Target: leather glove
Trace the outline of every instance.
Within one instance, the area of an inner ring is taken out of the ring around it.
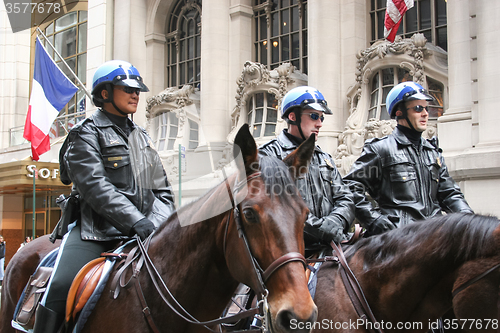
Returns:
[[[366,234],[365,232],[365,237],[367,237],[383,233],[396,228],[396,226],[391,222],[387,216],[383,215],[382,215],[374,221],[368,228]]]
[[[340,244],[341,241],[344,240],[344,228],[340,221],[333,219],[325,219],[323,224],[321,228],[322,229],[324,233],[322,237],[321,237],[324,241],[326,240],[328,245],[333,240],[336,244]]]
[[[131,236],[135,235],[136,233],[140,238],[140,239],[144,241],[155,229],[155,225],[147,218],[143,218],[134,224],[131,229]]]
[[[339,226],[340,227],[336,227],[330,231],[329,236],[336,244],[340,244],[344,239],[344,236],[343,227]]]

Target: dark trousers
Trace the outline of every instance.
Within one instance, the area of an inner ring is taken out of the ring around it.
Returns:
[[[101,253],[113,249],[118,243],[118,241],[112,241],[102,242],[82,240],[80,234],[80,226],[78,225],[71,230],[63,249],[59,252],[60,257],[58,266],[52,278],[48,294],[44,306],[60,314],[64,314],[66,309],[66,299],[73,280],[81,268],[90,261],[99,257]]]

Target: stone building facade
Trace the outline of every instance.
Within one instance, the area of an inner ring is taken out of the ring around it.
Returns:
[[[366,139],[389,134],[396,124],[386,116],[385,97],[392,86],[407,79],[419,82],[433,93],[437,100],[426,137],[437,135],[451,173],[462,189],[472,208],[479,213],[500,215],[500,208],[495,204],[500,198],[500,136],[497,107],[500,101],[496,91],[500,54],[499,22],[500,4],[497,0],[415,0],[415,7],[405,15],[400,34],[392,44],[384,40],[381,31],[386,1],[376,0],[113,0],[90,0],[86,1],[67,1],[61,13],[47,13],[37,25],[60,50],[89,90],[95,69],[106,60],[121,59],[133,63],[142,74],[151,92],[143,94],[134,120],[147,129],[151,135],[175,190],[184,203],[203,193],[215,182],[221,181],[220,169],[230,161],[232,140],[238,128],[248,122],[258,143],[264,143],[285,127],[277,109],[286,91],[298,85],[313,85],[325,95],[333,114],[325,119],[318,143],[334,157],[339,169],[345,174],[359,154]],[[0,11],[0,229],[14,245],[31,231],[30,199],[32,195],[28,167],[35,164],[30,159],[29,143],[22,141],[22,130],[27,112],[34,60],[34,28],[12,34],[6,9],[2,3]],[[51,151],[41,156],[44,166],[55,178],[40,179],[36,200],[37,233],[48,232],[59,214],[52,201],[61,193],[67,193],[68,188],[57,182],[57,165],[58,151],[66,130],[78,120],[96,111],[82,89],[63,111],[54,128]]]

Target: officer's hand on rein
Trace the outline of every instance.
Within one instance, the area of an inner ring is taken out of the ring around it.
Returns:
[[[139,221],[135,223],[131,229],[131,236],[135,235],[136,233],[140,238],[140,239],[144,241],[155,229],[155,227],[153,223],[148,219],[144,218]]]
[[[365,235],[365,237],[367,237],[383,233],[396,228],[396,226],[389,220],[387,216],[383,215],[382,215],[374,221],[369,227]]]

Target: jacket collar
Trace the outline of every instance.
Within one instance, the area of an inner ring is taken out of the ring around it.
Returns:
[[[284,133],[289,131],[287,129],[283,129],[283,131],[278,135],[277,140],[281,147],[288,149],[294,150],[294,149],[298,148],[299,144],[298,146],[296,143],[289,139],[289,137]],[[317,145],[315,145],[315,151],[321,152],[321,148]]]
[[[398,144],[401,145],[408,146],[412,145],[412,144],[402,131],[400,131],[397,127],[393,130],[392,134],[395,138]],[[434,145],[433,147],[426,139],[422,138],[420,138],[422,147],[430,149],[434,149]]]
[[[98,109],[92,116],[94,124],[98,127],[107,127],[116,126],[109,118],[102,109]],[[128,121],[130,125],[130,128],[135,128],[135,124],[127,117]]]

